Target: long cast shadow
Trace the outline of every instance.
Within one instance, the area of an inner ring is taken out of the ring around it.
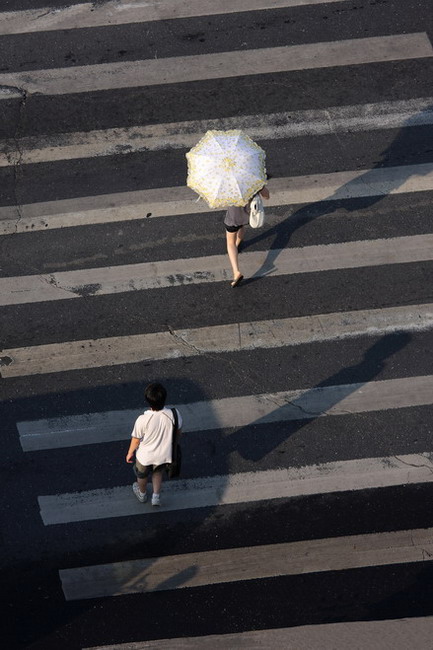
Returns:
[[[408,333],[398,333],[385,336],[371,346],[360,363],[342,369],[313,388],[304,392],[295,400],[279,405],[263,419],[259,419],[239,429],[231,435],[216,440],[222,460],[220,467],[221,472],[227,479],[230,471],[230,455],[236,452],[246,459],[256,463],[263,459],[289,437],[296,433],[313,420],[324,415],[332,407],[368,382],[377,377],[386,365],[386,359],[406,346],[412,338]],[[264,264],[257,273],[269,271],[276,263],[280,250],[287,246],[293,233],[302,226],[322,216],[331,214],[341,207],[350,212],[374,205],[385,195],[403,184],[413,172],[402,167],[401,174],[396,174],[387,184],[386,190],[378,193],[376,176],[374,171],[384,167],[402,165],[401,157],[411,138],[411,128],[402,128],[398,137],[383,154],[383,159],[375,165],[373,169],[341,187],[324,201],[302,207],[289,219],[245,242],[246,246],[259,242],[271,234],[274,238]],[[288,423],[284,429],[265,435],[251,443],[251,429],[253,425],[271,421]],[[171,578],[167,578],[158,585],[160,590],[185,585],[197,570],[193,566]],[[179,381],[178,386],[169,388],[170,400],[181,403],[183,380]],[[347,197],[358,194],[360,183],[366,188],[367,196],[352,199]],[[131,480],[130,471],[125,466],[124,473],[126,481]],[[51,619],[44,629],[56,627],[56,621]],[[214,510],[206,508],[203,519],[207,519]],[[88,603],[82,602],[78,609],[82,611],[88,609]],[[339,391],[325,391],[330,386],[339,386]],[[187,438],[185,438],[185,455],[187,455]],[[432,111],[433,105],[425,110]]]
[[[330,409],[379,375],[385,367],[387,359],[405,347],[413,337],[409,334],[402,332],[385,335],[368,349],[360,363],[342,369],[310,389],[303,392],[296,400],[286,402],[264,417],[256,420],[241,428],[233,434],[227,437],[220,436],[218,451],[222,460],[223,476],[227,481],[220,486],[223,495],[228,482],[231,453],[236,452],[246,459],[256,463],[263,459],[289,437],[301,430],[308,423],[326,414]],[[176,575],[167,578],[153,588],[159,590],[171,589],[184,586],[196,575],[197,568],[192,566]],[[251,441],[251,426],[272,422],[287,422],[287,426],[282,430],[263,435],[259,443]],[[146,582],[146,569],[135,577],[131,575],[128,580],[128,587],[141,585]],[[216,508],[205,509],[204,519],[209,517]],[[291,466],[286,463],[285,467]]]
[[[373,206],[406,182],[415,172],[411,167],[412,161],[405,159],[413,141],[413,132],[411,126],[423,126],[423,118],[430,116],[433,110],[432,104],[418,114],[410,118],[400,130],[398,135],[389,147],[381,153],[381,159],[371,169],[345,184],[339,188],[325,200],[303,206],[287,219],[244,242],[244,249],[269,237],[269,235],[274,237],[264,262],[251,279],[247,279],[244,283],[252,282],[267,274],[272,273],[281,250],[287,247],[294,232],[298,229],[322,216],[331,214],[341,209],[351,212],[355,212]],[[425,141],[426,152],[417,154],[417,162],[431,162],[431,142]],[[424,175],[429,173],[429,169],[418,166],[415,171],[417,175]],[[395,174],[390,178],[386,173],[387,167],[394,167]],[[384,172],[382,176],[380,169]]]
[[[379,375],[386,365],[386,359],[403,349],[412,340],[412,335],[402,332],[385,335],[368,349],[360,363],[344,368],[312,388],[304,392],[295,400],[285,403],[261,420],[256,420],[253,424],[273,421],[278,422],[287,421],[286,430],[271,434],[262,436],[259,444],[252,446],[249,427],[243,427],[225,441],[227,448],[227,455],[235,450],[244,458],[254,462],[258,462],[275,449],[290,436],[295,434],[313,420],[324,415],[333,407]],[[328,390],[334,386],[336,390]]]

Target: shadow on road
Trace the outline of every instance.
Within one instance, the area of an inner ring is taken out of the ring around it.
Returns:
[[[287,422],[283,430],[272,431],[251,443],[251,426],[261,423],[260,418],[240,428],[231,435],[216,435],[215,445],[222,460],[220,467],[221,474],[228,478],[230,471],[230,455],[236,451],[242,457],[258,464],[285,440],[299,431],[309,422],[324,415],[342,400],[379,375],[386,365],[386,360],[406,346],[412,338],[408,333],[397,332],[385,335],[368,349],[360,363],[344,368],[290,402],[275,405],[275,409],[266,417],[266,421]],[[302,207],[288,219],[245,242],[246,247],[273,235],[273,241],[262,268],[256,272],[262,275],[277,263],[279,251],[287,247],[293,233],[304,225],[338,209],[343,208],[349,212],[372,206],[383,198],[384,193],[375,194],[376,177],[374,172],[384,167],[403,165],[401,154],[411,137],[409,128],[403,128],[394,142],[383,154],[382,160],[371,170],[340,188],[325,201]],[[24,607],[31,638],[40,640],[49,635],[61,634],[61,625],[65,626],[74,618],[88,613],[91,619],[94,605],[85,601],[75,603],[73,608],[67,610],[60,598],[55,604],[43,602],[41,590],[46,572],[42,574],[40,583],[31,586],[29,577],[28,589],[36,590],[28,597],[33,599],[29,608]],[[158,379],[168,385],[170,403],[180,404],[207,398],[205,390],[199,386],[185,395],[184,390],[188,377],[165,378]],[[173,576],[166,576],[155,588],[161,590],[184,586],[197,574],[197,567],[192,566]],[[120,383],[110,391],[104,391],[105,404],[109,401],[111,406],[122,404]],[[387,187],[388,193],[402,185],[413,172],[402,168],[402,174],[397,174]],[[146,555],[146,542],[137,531],[132,553]],[[191,526],[199,528],[216,508],[205,508]],[[88,404],[92,397],[92,389],[77,392],[69,404],[78,403],[79,392],[86,399],[82,402]],[[165,555],[178,552],[177,540],[168,538],[164,551]],[[130,468],[125,466],[121,469],[124,484],[133,481]],[[367,196],[350,199],[350,195],[358,195],[360,183],[366,187]],[[51,475],[56,483],[56,471],[61,476],[64,471],[63,467],[50,467]],[[16,400],[13,408],[14,416],[20,412],[20,400]],[[141,580],[141,576],[131,576],[128,581],[129,586]],[[184,439],[184,458],[188,457],[188,435]],[[123,457],[111,459],[111,468],[117,463],[122,464]],[[75,556],[70,566],[79,566],[80,556]],[[49,396],[53,403],[62,398],[60,394]],[[118,546],[113,534],[113,557]],[[125,524],[124,536],[129,535],[128,524]],[[103,532],[106,545],[108,534],[104,527]],[[143,364],[143,371],[147,376],[149,370]],[[52,410],[57,411],[60,407],[57,402]],[[86,629],[87,638],[91,637],[90,630]],[[134,386],[142,391],[138,381]],[[141,519],[145,527],[146,515]],[[125,450],[129,440],[125,437]],[[53,538],[56,531],[49,531]],[[259,278],[250,278],[249,283]],[[67,550],[64,558],[70,557]],[[206,457],[202,465],[206,468]],[[184,429],[188,432],[188,422]],[[159,380],[152,375],[152,380]],[[47,592],[52,588],[47,585]],[[327,389],[339,386],[334,390]]]
[[[350,367],[346,367],[309,390],[303,391],[301,395],[292,401],[284,402],[263,418],[252,421],[231,435],[225,437],[221,435],[216,443],[218,454],[223,462],[222,476],[228,480],[230,469],[230,455],[235,452],[244,458],[257,463],[262,460],[289,437],[295,434],[311,421],[327,414],[333,407],[379,375],[386,365],[386,360],[404,348],[413,338],[409,333],[392,333],[384,336],[367,350],[361,362]],[[160,583],[154,586],[154,590],[164,590],[188,585],[189,581],[197,575],[198,567],[192,566],[177,575],[169,576]],[[251,427],[264,422],[287,422],[283,430],[270,431],[252,443],[251,436]],[[127,582],[128,590],[135,587],[141,590],[146,580],[147,569],[134,577],[130,576]],[[214,509],[205,508],[203,518],[208,518]],[[224,498],[225,486],[223,482],[220,487],[220,500]],[[186,455],[188,452],[187,435],[184,443]],[[124,587],[124,583],[118,586],[121,592]],[[288,463],[280,467],[291,467]],[[167,493],[166,500],[170,499]]]
[[[415,169],[411,167],[412,161],[404,159],[413,137],[411,127],[419,124],[423,115],[431,115],[433,108],[432,104],[407,121],[404,127],[400,129],[399,134],[388,148],[381,153],[382,158],[372,168],[339,188],[325,200],[312,204],[305,205],[281,222],[244,242],[244,249],[265,239],[271,235],[273,240],[264,262],[252,277],[244,280],[244,284],[253,282],[270,273],[274,270],[280,251],[286,248],[293,234],[296,230],[321,217],[342,209],[348,212],[355,212],[373,206],[406,182],[409,178],[415,174]],[[385,172],[388,167],[394,167],[394,172],[392,176],[381,177],[380,170]],[[420,167],[418,163],[416,170],[416,175],[428,174],[430,169]],[[432,144],[426,141],[425,146],[428,155]]]
[[[304,392],[292,402],[282,405],[270,414],[274,422],[285,420],[286,413],[291,420],[287,424],[287,431],[275,434],[262,436],[260,442],[252,448],[249,438],[249,427],[243,427],[227,440],[230,449],[236,449],[242,457],[257,462],[263,458],[291,435],[296,433],[312,420],[324,415],[340,402],[379,375],[386,365],[386,359],[395,354],[406,346],[413,337],[407,333],[397,333],[384,336],[369,348],[359,364],[342,369],[313,388]],[[253,424],[260,424],[260,420],[256,420]],[[271,418],[267,417],[266,422]]]

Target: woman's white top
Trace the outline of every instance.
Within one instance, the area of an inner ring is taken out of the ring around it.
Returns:
[[[131,436],[140,439],[140,443],[136,451],[136,458],[142,466],[165,464],[172,462],[172,437],[174,420],[172,412],[170,408],[164,407],[162,410],[156,411],[149,409],[137,418]],[[182,418],[178,410],[176,409],[178,417],[178,428],[182,428]]]

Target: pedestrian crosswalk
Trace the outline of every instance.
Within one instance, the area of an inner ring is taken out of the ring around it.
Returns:
[[[433,619],[430,617],[420,618],[339,623],[291,628],[269,629],[236,634],[212,635],[205,637],[194,637],[158,640],[151,642],[92,647],[85,650],[169,650],[175,648],[176,650],[189,649],[211,650],[221,644],[231,648],[248,648],[248,650],[267,650],[278,646],[287,647],[293,646],[300,648],[307,647],[311,650],[320,650],[324,647],[331,647],[335,650],[345,650],[349,646],[357,650],[377,646],[377,639],[381,639],[381,648],[388,649],[409,647],[416,636],[418,647],[428,648],[433,630]]]
[[[418,514],[418,495],[431,496],[433,387],[431,370],[433,237],[429,212],[433,189],[431,72],[433,68],[432,34],[419,15],[404,25],[398,11],[394,22],[381,32],[382,9],[370,2],[352,33],[318,27],[340,11],[359,10],[350,0],[216,0],[129,2],[123,1],[24,8],[0,13],[0,47],[11,53],[21,37],[41,47],[44,35],[108,39],[113,48],[127,46],[129,30],[140,28],[147,43],[162,20],[172,36],[175,55],[156,44],[154,57],[131,56],[65,60],[56,51],[49,66],[35,51],[31,62],[11,64],[0,70],[0,109],[11,123],[0,148],[0,180],[6,181],[0,204],[0,316],[1,322],[0,389],[4,392],[11,447],[28,483],[16,506],[29,513],[28,485],[31,493],[32,548],[14,525],[5,542],[28,562],[48,556],[64,606],[90,599],[110,617],[112,601],[130,603],[152,613],[136,629],[127,613],[123,625],[82,621],[80,647],[157,647],[164,640],[179,648],[179,637],[200,638],[204,648],[219,634],[226,647],[256,647],[274,646],[276,635],[286,639],[289,629],[314,636],[321,623],[340,623],[395,618],[392,610],[381,613],[375,601],[388,598],[387,579],[431,569],[433,521]],[[233,292],[221,214],[213,212],[181,183],[184,154],[209,129],[243,128],[267,150],[271,192],[265,229],[249,233],[239,258],[245,282]],[[160,511],[133,498],[131,470],[124,459],[133,422],[142,409],[142,389],[152,379],[162,380],[184,419],[184,476],[165,485]],[[321,590],[321,574],[336,584],[335,608],[312,613],[305,603]],[[339,602],[340,594],[357,593],[358,580],[372,586],[361,611]],[[196,620],[172,620],[167,628],[163,614],[174,605],[197,608]],[[232,29],[243,21],[266,35],[254,48],[251,33],[234,43]],[[68,631],[54,625],[40,647],[56,647]],[[237,104],[247,83],[258,101]],[[305,613],[292,615],[291,587]],[[277,616],[269,618],[266,602],[281,602]],[[395,619],[430,613],[402,608]],[[207,36],[209,19],[219,21],[211,43]],[[211,618],[199,608],[216,599]],[[224,616],[226,598],[231,602],[234,618]],[[417,66],[413,88],[408,88],[411,66]],[[141,237],[148,247],[134,250]]]
[[[350,106],[330,107],[326,109],[285,112],[180,122],[123,128],[115,128],[45,136],[21,138],[18,143],[12,138],[5,146],[4,152],[0,152],[0,167],[9,166],[18,160],[23,164],[59,161],[146,151],[186,149],[192,148],[207,130],[218,129],[222,130],[239,129],[247,130],[251,138],[266,140],[362,131],[428,125],[433,124],[433,97]]]
[[[164,492],[164,510],[177,512],[196,508],[215,507],[231,504],[242,504],[308,495],[381,488],[393,486],[433,482],[431,453],[400,456],[345,461],[295,468],[249,472],[184,480],[166,485]],[[131,486],[127,485],[114,488],[38,497],[42,520],[45,526],[118,517],[151,515],[156,513],[149,504],[144,510],[142,505],[131,499]]]
[[[192,191],[185,187],[165,187],[152,189],[90,196],[26,204],[0,207],[0,234],[11,234],[98,224],[113,223],[180,215],[204,214],[212,211],[202,201],[198,202],[192,195]],[[346,199],[433,191],[433,162],[420,164],[347,171],[276,178],[268,182],[272,192],[268,207],[282,206],[324,201],[338,201]]]
[[[0,279],[1,305],[32,303],[61,300],[134,291],[176,287],[191,284],[227,282],[230,277],[225,256],[216,256],[180,259],[131,265],[99,268]],[[433,234],[417,236],[313,246],[283,250],[275,249],[270,252],[245,253],[243,257],[243,267],[248,275],[253,278],[318,272],[322,271],[429,261],[433,260]]]
[[[247,395],[180,405],[187,419],[189,432],[251,426],[255,424],[308,419],[328,415],[337,415],[427,405],[431,404],[433,399],[432,389],[433,377],[428,375],[375,382],[316,387],[306,390],[288,391],[277,393]],[[124,440],[127,436],[129,423],[138,416],[137,411],[128,410],[103,413],[87,413],[83,415],[18,423],[21,444],[24,451],[74,446],[78,444],[94,444],[116,440]]]
[[[395,332],[412,332],[430,330],[432,326],[433,312],[430,304],[379,310],[362,310],[354,312],[341,312],[288,319],[241,323],[188,330],[174,330],[170,328],[166,331],[146,334],[73,341],[4,350],[2,358],[2,377],[19,377],[135,363],[194,357],[206,354],[246,352],[250,350],[278,348],[322,341],[340,340],[365,335],[386,335]]]
[[[189,82],[249,75],[252,71],[263,74],[348,65],[354,65],[429,57],[433,57],[433,48],[426,33],[419,33],[354,39],[350,40],[278,47],[255,50],[243,50],[241,58],[237,51],[214,54],[190,55],[186,57],[171,57],[167,59],[149,59],[141,61],[87,65],[82,67],[46,69],[22,73],[0,73],[0,99],[10,99],[10,88],[18,97],[25,93],[36,93],[46,95],[58,95]]]
[[[169,0],[155,0],[151,2],[140,2],[135,5],[127,0],[107,0],[102,6],[92,3],[79,3],[64,7],[40,9],[33,9],[11,12],[4,12],[0,34],[13,34],[52,30],[81,28],[146,22],[208,15],[233,13],[243,11],[246,9],[244,0],[233,0],[229,3],[225,0],[196,0],[188,3],[184,0],[174,3]],[[307,5],[338,3],[345,0],[249,0],[247,11],[293,7]]]
[[[422,529],[396,532],[288,543],[284,544],[258,546],[169,557],[138,560],[116,564],[91,566],[60,571],[66,599],[97,598],[135,593],[159,591],[221,583],[232,583],[284,575],[303,574],[372,566],[398,564],[406,562],[424,562],[430,558],[433,552],[432,529]]]

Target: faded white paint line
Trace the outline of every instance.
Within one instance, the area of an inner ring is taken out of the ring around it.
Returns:
[[[269,114],[253,115],[132,127],[38,136],[0,142],[0,167],[16,164],[29,164],[133,153],[143,151],[188,148],[194,146],[206,131],[214,129],[240,129],[246,131],[255,140],[269,140],[305,136],[310,136],[384,129],[392,129],[433,124],[433,97],[426,98],[322,109]]]
[[[0,306],[60,300],[121,293],[140,290],[148,290],[205,283],[228,282],[231,278],[226,255],[190,258],[51,273],[44,275],[16,276],[0,279]],[[383,265],[409,263],[433,260],[433,234],[428,234],[378,240],[370,240],[246,253],[242,255],[242,270],[246,277],[276,276]]]
[[[430,330],[433,324],[433,306],[429,303],[422,305],[411,305],[401,307],[321,314],[277,320],[236,323],[185,330],[174,330],[142,334],[73,341],[7,349],[3,350],[0,358],[3,362],[0,369],[2,378],[18,377],[154,361],[185,358],[196,356],[274,348],[364,336],[381,336],[395,332],[412,332]]]
[[[0,207],[0,235],[103,223],[118,222],[149,218],[214,212],[202,201],[197,201],[197,195],[187,187],[181,186],[85,197],[40,203],[26,204],[20,206],[19,213],[15,206]],[[270,179],[271,199],[265,203],[270,207],[275,206],[307,203],[321,201],[332,201],[369,196],[376,196],[433,190],[433,162],[415,165],[378,168]]]
[[[0,13],[0,35],[43,31],[71,29],[129,24],[163,20],[261,10],[342,2],[346,0],[175,0],[149,0],[145,1],[129,0],[112,0],[98,4],[91,2],[58,8],[52,7]]]
[[[334,416],[429,405],[433,403],[433,375],[321,387],[268,394],[247,395],[211,401],[204,401],[177,405],[181,412],[188,432],[247,427],[257,424],[302,420],[325,416]],[[139,412],[134,410],[94,413],[43,420],[21,422],[17,424],[23,451],[34,451],[109,442],[128,439]]]
[[[140,642],[92,647],[83,650],[215,650],[215,648],[223,648],[233,650],[273,650],[280,648],[302,650],[324,650],[325,648],[335,650],[367,650],[407,650],[416,644],[416,650],[431,650],[433,631],[433,616],[412,618],[336,623],[250,631],[238,633],[165,639],[151,640]]]
[[[393,486],[433,482],[433,453],[409,455],[342,461],[295,468],[250,472],[168,482],[164,486],[162,501],[164,512],[241,503],[249,503],[267,500],[346,491],[383,488]],[[38,497],[41,515],[45,525],[63,524],[73,522],[156,513],[149,503],[139,504],[129,485],[120,487]]]
[[[0,74],[0,86],[16,88],[29,94],[60,95],[187,82],[289,71],[421,58],[433,56],[433,49],[426,32],[373,37],[318,43],[219,53],[111,63]],[[0,91],[0,100],[10,97]]]
[[[130,561],[62,570],[59,572],[66,600],[108,597],[134,593],[146,593],[281,576],[306,574],[316,572],[337,571],[374,566],[382,566],[414,562],[431,562],[433,555],[433,528],[350,536],[220,550]]]

